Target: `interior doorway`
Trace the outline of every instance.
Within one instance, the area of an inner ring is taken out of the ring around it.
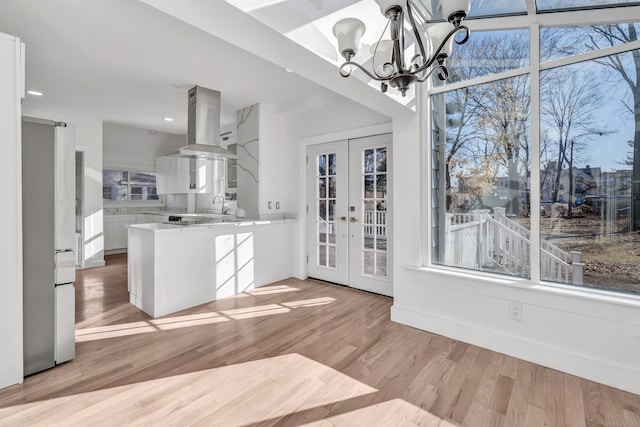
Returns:
[[[310,146],[307,151],[307,264],[309,277],[340,284],[392,297],[391,268],[392,263],[391,226],[391,178],[392,134],[377,135]]]

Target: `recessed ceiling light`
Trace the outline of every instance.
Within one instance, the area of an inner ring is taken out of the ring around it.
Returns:
[[[39,91],[32,90],[28,90],[27,93],[34,96],[43,96],[43,93]]]
[[[169,117],[164,117],[164,121],[171,122],[175,121],[174,120],[173,118]]]
[[[294,72],[293,71],[287,68],[285,68],[286,71],[290,73]]]

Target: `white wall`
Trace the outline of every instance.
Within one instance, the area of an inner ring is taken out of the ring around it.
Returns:
[[[296,170],[297,156],[297,140],[294,127],[295,122],[283,114],[279,114],[276,106],[269,104],[261,104],[260,131],[260,190],[259,207],[260,217],[269,219],[292,215],[297,211],[296,192],[291,189],[297,178],[294,174]]]
[[[392,320],[470,343],[639,394],[640,390],[640,299],[635,298],[635,302],[596,292],[582,291],[578,288],[541,286],[509,278],[499,279],[475,273],[446,273],[441,270],[411,268],[421,266],[421,216],[425,206],[420,196],[425,176],[420,173],[430,162],[427,152],[421,153],[417,116],[394,118],[394,210],[403,214],[394,216],[394,303],[391,314]],[[521,302],[523,306],[523,321],[515,321],[508,318],[509,301]],[[425,163],[420,160],[424,153]]]
[[[84,253],[83,268],[104,266],[104,252],[102,187],[103,129],[102,120],[88,117],[27,108],[23,108],[22,115],[43,119],[66,122],[76,124],[76,151],[84,151],[84,188],[83,201],[84,223]]]
[[[138,128],[110,123],[103,123],[103,166],[108,167],[120,167],[145,172],[154,172],[156,166],[155,159],[186,144],[186,136]]]
[[[0,117],[0,148],[2,152],[0,159],[0,180],[3,186],[3,198],[4,208],[0,210],[0,220],[3,224],[2,237],[0,241],[0,267],[3,277],[0,288],[0,389],[23,381],[23,350],[22,252],[22,222],[21,149],[20,99],[22,90],[22,84],[19,51],[19,39],[0,33]]]

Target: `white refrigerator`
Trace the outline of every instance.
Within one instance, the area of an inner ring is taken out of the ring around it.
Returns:
[[[75,249],[75,138],[73,126],[58,122],[53,122],[23,117],[22,128],[23,234],[24,315],[24,374],[29,375],[49,368],[72,359],[75,355]]]

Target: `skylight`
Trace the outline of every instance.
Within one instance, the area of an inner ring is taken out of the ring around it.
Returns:
[[[372,59],[370,47],[377,42],[388,21],[379,13],[379,6],[376,0],[237,0],[225,0],[229,3],[322,58],[339,67],[343,60],[338,51],[337,42],[332,32],[333,26],[337,21],[347,17],[356,17],[365,23],[366,31],[362,39],[362,45],[353,61],[369,66]],[[480,18],[492,18],[515,15],[526,15],[534,10],[531,6],[528,10],[527,5],[536,4],[538,13],[607,7],[640,5],[640,0],[534,0],[478,0],[471,0],[470,19],[468,24],[472,29],[472,33],[476,31],[472,22],[481,23]],[[421,6],[429,21],[442,19],[441,13],[440,0],[412,0]],[[414,105],[415,97],[413,93],[408,93],[406,98],[401,97],[399,92],[391,90],[386,94],[404,105]],[[380,83],[370,79],[358,69],[352,74],[373,87],[380,88]]]
[[[469,18],[487,17],[520,14],[526,14],[527,10],[525,0],[472,0]],[[432,3],[425,6],[428,8],[434,10],[434,14],[433,19],[443,19],[439,5],[440,0],[421,0],[423,4],[426,3]]]
[[[538,11],[547,11],[567,9],[591,8],[617,6],[640,5],[640,1],[634,0],[537,0],[536,3]]]

